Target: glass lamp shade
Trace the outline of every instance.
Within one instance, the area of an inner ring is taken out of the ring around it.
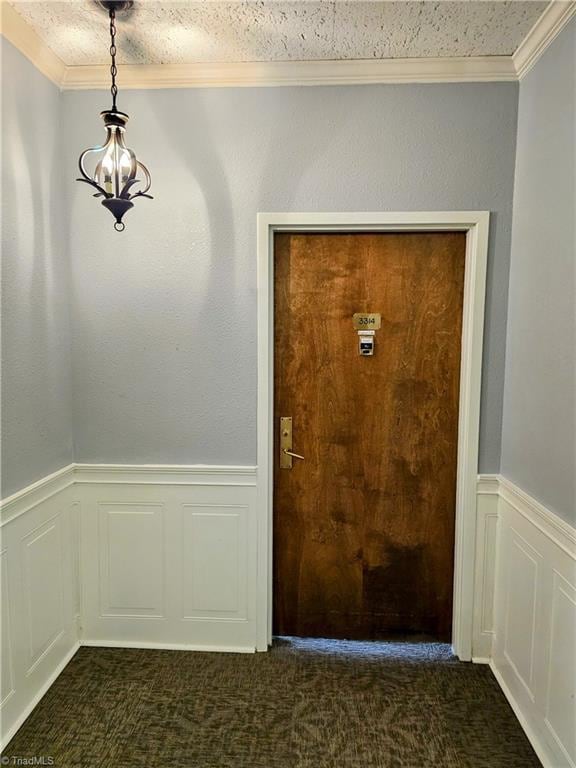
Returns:
[[[123,216],[134,205],[132,201],[137,197],[153,198],[147,193],[151,185],[150,175],[146,167],[138,161],[133,151],[126,146],[124,136],[128,115],[115,110],[109,110],[101,113],[107,133],[106,142],[101,146],[84,150],[79,159],[79,167],[82,177],[76,180],[88,183],[97,190],[93,197],[103,197],[102,204],[112,213],[116,220],[114,226],[119,232],[124,229]],[[90,155],[96,163],[91,173],[86,169],[85,162]],[[141,189],[135,188],[140,183]]]

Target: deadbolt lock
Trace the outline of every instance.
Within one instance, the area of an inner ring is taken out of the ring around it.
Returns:
[[[359,344],[359,354],[362,356],[374,356],[375,336],[375,330],[358,330]]]

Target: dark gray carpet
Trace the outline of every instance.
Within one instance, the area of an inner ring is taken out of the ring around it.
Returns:
[[[408,768],[532,768],[540,765],[488,667],[457,662],[447,646],[436,644],[390,644],[284,638],[276,642],[271,652],[252,655],[88,648],[80,650],[5,750],[4,756],[52,756],[57,767],[114,768]]]

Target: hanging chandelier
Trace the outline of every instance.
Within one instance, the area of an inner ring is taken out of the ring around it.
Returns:
[[[115,231],[124,231],[125,225],[122,220],[125,213],[134,206],[133,200],[138,197],[153,198],[148,194],[151,184],[151,178],[148,170],[136,157],[134,152],[125,145],[124,135],[129,115],[118,110],[116,105],[118,89],[116,83],[117,68],[116,63],[116,12],[130,9],[134,3],[130,0],[97,0],[99,5],[108,11],[110,24],[111,89],[112,101],[112,109],[101,112],[107,134],[105,144],[84,151],[79,157],[79,167],[82,177],[76,180],[87,183],[97,190],[93,197],[102,197],[102,205],[110,211],[116,219],[114,225]],[[88,156],[96,163],[91,174],[86,168],[85,161]],[[135,187],[140,184],[140,188]]]

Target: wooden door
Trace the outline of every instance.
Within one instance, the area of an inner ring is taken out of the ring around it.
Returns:
[[[275,235],[275,465],[274,488],[274,633],[284,635],[366,639],[423,636],[448,641],[451,636],[460,353],[465,250],[465,233],[339,233],[323,234],[283,233]],[[381,314],[381,329],[376,331],[374,356],[361,357],[352,315],[363,312]],[[293,460],[293,469],[279,469],[279,420],[283,415],[293,418],[293,450],[306,458]]]

